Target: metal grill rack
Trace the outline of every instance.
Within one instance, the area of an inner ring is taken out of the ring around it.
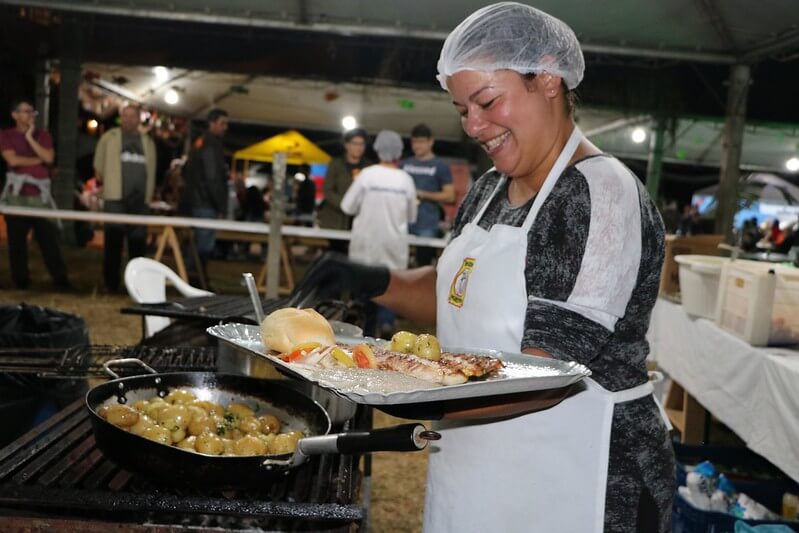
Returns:
[[[88,413],[82,401],[77,401],[0,451],[0,514],[4,515],[3,522],[16,527],[27,527],[37,516],[67,518],[72,524],[99,520],[119,524],[148,524],[184,528],[219,528],[225,530],[350,531],[365,518],[366,509],[358,504],[360,477],[358,470],[359,456],[329,455],[314,457],[307,464],[295,469],[284,478],[255,491],[229,490],[206,491],[189,487],[159,485],[119,468],[96,448]],[[349,421],[342,428],[350,427],[356,421]]]
[[[138,358],[160,372],[187,371],[216,371],[217,353],[214,347],[175,347],[92,345],[90,346],[77,346],[66,349],[19,348],[0,349],[0,372],[8,373],[3,377],[10,380],[24,381],[24,377],[66,378],[89,377],[107,377],[103,370],[103,364],[110,360],[124,358]],[[122,373],[126,374],[126,367],[121,366]],[[133,365],[130,370],[137,368]]]

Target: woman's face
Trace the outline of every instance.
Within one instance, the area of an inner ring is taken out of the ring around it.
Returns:
[[[523,178],[534,173],[543,160],[555,141],[554,120],[556,107],[546,74],[527,81],[518,72],[507,70],[485,72],[464,70],[457,72],[448,78],[448,87],[455,106],[461,117],[462,126],[467,135],[479,141],[482,147],[493,161],[498,171],[515,178]]]

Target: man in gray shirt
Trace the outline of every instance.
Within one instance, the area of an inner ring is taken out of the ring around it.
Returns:
[[[120,127],[111,129],[102,136],[95,151],[94,164],[97,179],[103,183],[104,212],[148,215],[149,209],[148,204],[154,190],[156,150],[154,142],[140,130],[140,108],[129,104],[120,111]],[[145,255],[146,249],[146,227],[129,225],[106,224],[104,231],[104,280],[106,289],[111,292],[118,292],[120,283],[120,267],[123,244],[127,238],[128,259]]]

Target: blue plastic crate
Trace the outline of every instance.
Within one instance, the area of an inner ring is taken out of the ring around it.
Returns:
[[[775,524],[787,526],[795,531],[799,532],[799,523],[795,522],[777,521],[745,520],[739,519],[728,514],[712,511],[705,511],[696,508],[684,499],[679,493],[675,493],[672,515],[672,533],[734,533],[736,521],[741,520],[747,524],[753,526],[768,524]]]

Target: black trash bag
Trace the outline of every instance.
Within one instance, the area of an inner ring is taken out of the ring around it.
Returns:
[[[85,380],[37,378],[26,374],[0,373],[0,418],[4,423],[4,431],[0,433],[0,446],[7,444],[39,422],[84,394],[88,388]],[[38,306],[20,304],[0,307],[0,349],[9,352],[16,348],[31,354],[31,349],[71,348],[77,346],[89,346],[88,327],[83,319],[75,315]]]

